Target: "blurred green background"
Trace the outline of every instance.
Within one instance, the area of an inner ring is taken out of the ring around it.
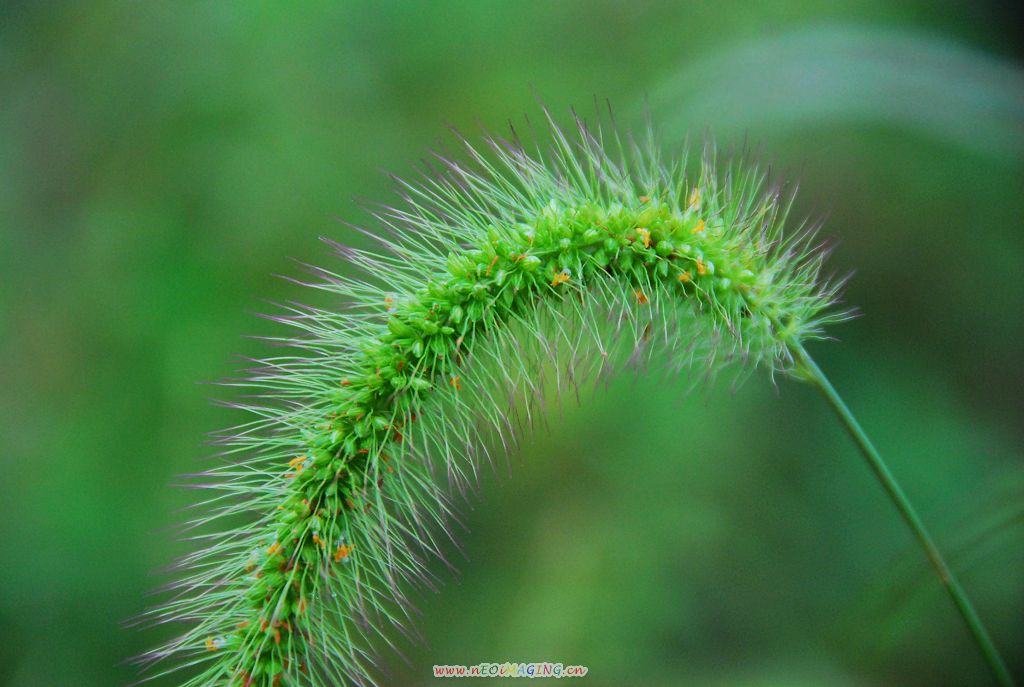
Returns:
[[[204,434],[239,418],[207,401],[226,392],[199,384],[232,372],[231,356],[262,351],[242,334],[273,334],[275,327],[251,314],[305,293],[272,275],[298,273],[292,259],[329,262],[318,236],[363,243],[334,217],[364,221],[358,199],[391,200],[386,171],[409,175],[428,147],[449,145],[448,124],[472,136],[538,115],[537,98],[561,115],[608,97],[625,127],[642,124],[645,101],[671,144],[712,130],[723,145],[761,144],[765,158],[802,180],[795,215],[827,218],[824,237],[839,243],[831,264],[840,273],[856,269],[847,297],[864,316],[834,332],[843,342],[813,349],[890,461],[948,554],[1018,676],[1024,678],[1024,370],[1020,359],[1024,320],[1024,79],[1012,17],[994,3],[776,0],[761,3],[471,2],[405,3],[89,3],[4,2],[0,7],[0,422],[3,446],[0,512],[0,683],[14,687],[117,685],[134,678],[123,659],[152,645],[158,635],[121,628],[163,578],[152,572],[185,550],[168,531],[192,495],[167,486],[202,464]],[[466,508],[465,561],[439,594],[417,593],[424,643],[402,645],[409,662],[385,652],[389,684],[432,684],[431,664],[515,660],[588,664],[593,685],[982,685],[989,679],[954,610],[859,456],[810,388],[763,379],[686,396],[663,379],[625,376],[607,390],[563,408],[504,472],[484,477],[480,497]]]

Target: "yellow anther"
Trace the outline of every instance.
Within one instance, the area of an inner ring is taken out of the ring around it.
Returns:
[[[452,376],[450,380],[450,384],[457,390],[461,390],[461,380],[460,376]]]
[[[634,293],[638,304],[644,304],[648,303],[648,296],[644,293],[642,289],[636,289]]]
[[[701,193],[699,189],[695,187],[690,194],[688,204],[689,208],[695,209],[700,207],[701,197]]]
[[[701,257],[696,259],[696,266],[698,274],[702,276],[707,273],[707,268]]]
[[[685,270],[678,276],[678,280],[682,283],[686,283],[690,281],[692,276],[689,270]]]
[[[334,555],[335,562],[337,562],[347,558],[355,547],[355,545],[349,545],[341,544],[337,549]]]
[[[640,227],[635,230],[640,236],[642,241],[645,248],[649,248],[651,241],[650,234],[649,230],[645,228]]]
[[[697,224],[692,231],[693,234],[698,234],[704,232],[705,228],[705,221],[702,219],[700,219]]]
[[[307,456],[301,455],[289,460],[288,465],[293,468],[299,466],[307,460]]]
[[[282,546],[276,542],[269,546],[267,550],[267,554],[272,556],[280,550]]]
[[[562,271],[555,274],[550,285],[557,286],[570,280],[570,273],[568,269],[563,269]]]
[[[650,197],[646,195],[642,195],[640,196],[639,197],[639,201],[643,203],[645,203],[649,202],[650,198]]]

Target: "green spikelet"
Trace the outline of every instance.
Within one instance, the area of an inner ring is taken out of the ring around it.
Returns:
[[[785,374],[794,368],[788,342],[820,338],[826,325],[846,316],[830,308],[837,288],[820,280],[821,254],[810,249],[808,232],[782,235],[787,203],[756,168],[737,163],[718,169],[710,147],[692,170],[683,156],[664,159],[652,133],[639,142],[577,123],[569,135],[550,122],[553,147],[531,155],[516,140],[489,140],[484,151],[465,145],[465,163],[438,158],[443,171],[416,184],[398,182],[404,204],[379,214],[380,254],[336,247],[364,275],[360,280],[319,269],[311,286],[341,297],[348,305],[338,312],[297,306],[277,319],[293,328],[288,355],[265,359],[241,385],[256,390],[252,420],[224,435],[230,461],[207,472],[196,485],[210,491],[203,516],[193,522],[201,548],[185,559],[175,595],[149,615],[154,622],[187,622],[183,635],[142,658],[152,676],[187,668],[184,685],[373,685],[372,647],[388,641],[389,626],[407,621],[401,584],[407,580],[431,583],[430,565],[450,518],[452,487],[459,490],[498,446],[505,452],[537,414],[545,385],[568,389],[648,358],[707,377],[731,360]]]

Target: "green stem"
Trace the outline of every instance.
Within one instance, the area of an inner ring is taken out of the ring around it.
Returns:
[[[873,471],[902,517],[924,549],[939,578],[965,622],[975,642],[983,654],[998,684],[1005,687],[1013,687],[1014,681],[1005,663],[969,599],[952,572],[922,521],[886,464],[858,422],[823,372],[798,341],[793,341],[788,345],[796,362],[806,376],[823,394],[861,451]]]

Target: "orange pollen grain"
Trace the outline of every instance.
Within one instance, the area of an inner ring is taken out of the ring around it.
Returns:
[[[353,549],[355,548],[355,545],[347,545],[341,544],[337,549],[335,553],[334,558],[335,562],[340,561],[348,557]]]

